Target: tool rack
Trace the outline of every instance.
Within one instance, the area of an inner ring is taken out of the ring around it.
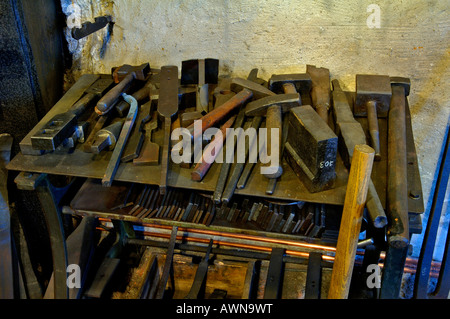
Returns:
[[[130,213],[133,206],[116,208],[131,185],[158,187],[160,165],[148,166],[136,166],[131,163],[122,163],[119,167],[112,186],[108,188],[101,186],[101,180],[112,152],[96,154],[82,152],[80,143],[70,152],[64,149],[45,154],[39,154],[31,148],[31,136],[54,115],[65,111],[82,96],[84,91],[99,78],[110,75],[85,74],[81,77],[23,140],[20,144],[22,152],[12,159],[7,169],[21,172],[16,179],[18,189],[32,190],[38,193],[47,220],[54,263],[54,298],[66,298],[73,296],[66,286],[66,268],[71,258],[66,239],[63,218],[65,214],[94,218],[101,222],[99,227],[106,228],[112,226],[116,229],[118,246],[135,245],[150,246],[163,252],[170,246],[170,232],[177,228],[179,239],[174,248],[179,256],[173,260],[181,263],[182,251],[196,251],[202,255],[206,250],[207,238],[213,238],[215,244],[222,243],[213,247],[211,253],[219,255],[251,260],[264,260],[269,263],[267,272],[279,273],[287,262],[304,266],[310,263],[319,267],[309,267],[305,294],[311,298],[320,296],[320,288],[311,285],[311,278],[321,276],[315,269],[331,269],[337,239],[307,236],[300,233],[269,231],[257,223],[237,223],[238,215],[224,215],[224,208],[217,207],[212,221],[203,223],[176,219],[147,217],[141,218]],[[267,181],[261,174],[252,173],[245,188],[236,190],[234,196],[241,204],[244,199],[263,201],[281,206],[299,202],[324,204],[338,216],[344,202],[348,172],[338,154],[336,168],[337,178],[333,189],[311,194],[283,159],[284,173],[278,182],[275,192],[270,196],[265,193]],[[421,215],[424,211],[420,178],[408,104],[406,102],[406,112],[409,209],[410,233],[421,233]],[[221,164],[214,163],[202,182],[191,181],[190,170],[170,162],[168,177],[168,188],[196,194],[208,198],[214,191]],[[379,293],[380,298],[398,298],[402,276],[408,249],[392,249],[385,245],[380,248],[385,252],[382,283]],[[372,178],[384,207],[386,200],[387,119],[379,118],[382,160],[373,164]],[[280,286],[280,282],[267,285],[266,295],[259,292],[259,297],[280,298],[281,294],[270,290]],[[379,241],[384,242],[384,233],[368,227],[366,232]],[[254,276],[246,275],[243,296],[255,296],[248,293]],[[162,129],[154,133],[154,141],[160,145],[163,137]],[[55,176],[68,181],[61,187],[51,182]],[[254,274],[254,264],[249,263],[245,273]],[[357,118],[366,131],[367,127],[367,118]],[[350,102],[354,100],[354,92],[346,92]],[[378,263],[379,255],[375,254],[374,262]],[[259,172],[259,163],[252,169]],[[146,253],[144,258],[154,258]],[[192,242],[182,239],[195,238]],[[151,273],[152,268],[148,268],[146,274]]]

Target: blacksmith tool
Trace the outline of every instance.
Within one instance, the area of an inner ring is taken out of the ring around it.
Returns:
[[[159,163],[159,144],[152,142],[152,134],[153,130],[157,129],[158,123],[157,118],[157,114],[155,111],[153,114],[153,118],[144,125],[144,140],[138,157],[132,160],[134,165],[155,165]]]
[[[156,295],[156,299],[162,299],[164,295],[167,283],[169,276],[172,271],[173,258],[176,241],[177,232],[178,230],[178,226],[173,226],[172,229],[171,236],[169,241],[168,248],[166,253],[166,257],[164,266],[162,274],[159,283]]]
[[[91,146],[91,152],[95,154],[99,154],[103,149],[113,150],[115,146],[123,125],[123,121],[118,121],[100,130],[96,133],[95,138]]]
[[[338,147],[345,166],[349,169],[355,146],[359,144],[366,144],[366,139],[364,131],[361,125],[353,116],[347,97],[341,88],[338,80],[335,79],[332,81],[333,89],[332,95],[333,99],[333,113],[335,120],[336,126],[335,130],[338,136],[339,142],[339,146]],[[370,178],[367,197],[366,206],[371,220],[375,228],[382,228],[388,223],[387,218],[379,197],[372,180]]]
[[[181,79],[181,85],[188,85],[193,84],[197,85],[196,98],[196,110],[204,115],[209,112],[209,84],[218,84],[218,72],[219,60],[209,58],[207,59],[195,59],[182,61]]]
[[[289,124],[287,141],[285,147],[286,160],[299,178],[310,192],[319,192],[334,187],[336,176],[335,167],[336,163],[338,140],[336,135],[311,106],[307,105],[291,108],[289,115]]]
[[[225,187],[229,172],[232,163],[227,161],[223,161],[219,174],[213,196],[213,201],[217,204],[221,203],[222,195],[223,191]],[[241,107],[233,126],[234,129],[241,128],[244,122],[245,116],[245,111],[244,107]],[[223,148],[225,155],[226,146],[225,144]],[[231,152],[232,150],[227,151]],[[234,148],[234,143],[233,146]]]
[[[228,181],[221,197],[221,201],[225,203],[229,203],[230,202],[236,188],[239,179],[241,175],[246,162],[249,157],[249,151],[253,143],[257,143],[256,139],[256,134],[251,135],[247,140],[245,130],[246,132],[249,127],[257,131],[262,121],[262,116],[255,116],[251,121],[247,121],[244,127],[244,132],[238,136],[237,147],[240,147],[240,145],[245,145],[244,161],[239,161],[234,165],[233,170]]]
[[[114,81],[117,84],[103,96],[98,102],[95,108],[96,114],[103,115],[109,112],[118,100],[121,94],[125,92],[129,88],[131,84],[135,79],[145,81],[150,71],[150,67],[149,63],[145,63],[138,66],[133,66],[125,64],[117,68],[113,68],[112,73]]]
[[[137,115],[138,107],[137,102],[132,96],[124,94],[123,97],[130,104],[130,108],[127,116],[123,125],[122,129],[110,160],[105,172],[104,176],[102,180],[102,185],[106,187],[110,187],[114,178],[116,172],[120,163],[120,158],[124,149],[125,145],[135,121]]]
[[[201,181],[208,171],[220,152],[221,152],[227,136],[227,129],[232,126],[237,116],[232,116],[222,125],[220,129],[221,135],[219,138],[215,137],[204,149],[200,161],[196,165],[191,173],[191,179],[195,181]]]
[[[56,115],[49,121],[45,124],[41,130],[31,137],[31,144],[34,149],[48,151],[53,151],[66,139],[72,136],[76,130],[78,118],[84,113],[86,109],[107,91],[112,87],[113,81],[109,79],[100,78],[91,85],[85,92],[86,94],[82,97],[67,111]]]
[[[254,100],[269,96],[274,95],[274,92],[273,92],[266,87],[263,86],[248,79],[238,78],[234,78],[231,80],[230,87],[231,91],[237,93],[245,89],[250,90],[253,94],[252,96]]]
[[[150,86],[153,85],[150,80],[142,87],[142,88],[131,94],[136,100],[138,104],[147,102],[150,96]],[[119,117],[124,117],[128,114],[129,104],[125,101],[123,100],[118,102],[115,106],[115,108]]]
[[[390,80],[392,87],[392,96],[388,118],[388,158],[387,165],[388,171],[387,178],[387,213],[389,221],[389,225],[387,231],[388,243],[395,248],[403,248],[407,246],[409,242],[408,192],[407,167],[406,132],[406,118],[405,114],[406,102],[406,98],[409,94],[410,88],[410,82],[409,78],[393,77]]]
[[[243,171],[239,179],[236,188],[240,189],[244,188],[252,170],[256,163],[250,162],[248,160],[244,167]],[[255,68],[250,71],[248,76],[247,77],[247,81],[250,81],[258,84],[262,86],[264,91],[267,86],[267,82],[264,80],[258,77],[258,70],[259,69]],[[233,84],[234,87],[242,87],[242,84],[238,86],[236,85],[238,84]],[[256,143],[255,143],[251,146],[253,147],[257,147]],[[269,90],[265,92],[270,95]],[[254,150],[248,150],[251,152]]]
[[[225,89],[222,87],[216,87],[214,90],[213,94],[214,100],[214,108],[216,108],[220,106],[234,96],[236,93],[230,90]]]
[[[195,275],[193,283],[190,290],[185,299],[198,299],[203,297],[205,288],[207,274],[208,270],[210,254],[212,249],[213,239],[210,239],[208,247],[205,255],[199,264]]]
[[[164,195],[166,192],[170,156],[169,158],[170,140],[172,118],[178,111],[178,66],[162,66],[160,74],[160,84],[158,105],[157,110],[159,115],[164,118],[164,141],[162,150],[160,184],[160,193]]]
[[[84,22],[81,26],[80,28],[73,28],[71,32],[72,37],[76,40],[79,40],[99,30],[112,23],[112,17],[110,16],[100,16],[94,18],[94,22]]]
[[[319,68],[311,65],[307,65],[306,72],[310,75],[312,83],[311,92],[312,106],[323,120],[328,124],[328,111],[331,105],[330,101],[331,99],[331,95],[330,74],[329,69],[323,67]]]
[[[206,129],[212,127],[217,123],[225,119],[231,112],[239,107],[253,96],[252,91],[244,89],[238,93],[226,102],[205,115],[200,119],[202,124],[201,131],[197,132],[194,131],[194,123],[187,127],[190,133],[193,140],[200,138]]]
[[[328,295],[328,299],[346,299],[348,296],[358,242],[363,216],[363,212],[366,200],[368,187],[374,159],[374,150],[370,147],[366,145],[357,145],[354,150],[350,170],[346,191],[335,256]]]
[[[377,161],[381,159],[379,134],[378,121],[378,117],[387,117],[392,94],[391,85],[389,76],[381,75],[358,75],[356,77],[356,97],[354,111],[355,116],[367,116],[371,144],[375,151],[375,160]]]
[[[152,110],[152,105],[151,101],[150,101],[138,107],[139,109],[135,122],[133,126],[121,157],[121,162],[129,162],[137,158],[139,155],[144,141],[145,135],[143,132],[143,128],[146,122],[151,118]]]
[[[272,248],[272,253],[271,253],[269,266],[264,292],[264,299],[280,299],[282,294],[282,290],[284,275],[284,263],[283,258],[285,253],[285,249],[281,248]]]

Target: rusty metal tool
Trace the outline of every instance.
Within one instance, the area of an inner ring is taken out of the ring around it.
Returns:
[[[202,126],[199,132],[194,132],[194,123],[187,127],[190,133],[193,140],[200,138],[206,129],[212,127],[217,123],[225,119],[231,112],[235,110],[243,104],[253,96],[252,91],[244,89],[238,93],[226,102],[200,118]]]
[[[147,199],[142,208],[143,208],[136,216],[139,218],[144,218],[144,217],[149,210],[150,205],[156,198],[155,199],[155,194],[157,193],[156,189],[154,189],[150,188],[149,194]]]
[[[381,159],[378,121],[378,117],[387,117],[392,94],[390,81],[390,77],[385,75],[364,75],[358,74],[356,77],[356,98],[354,108],[354,112],[355,116],[367,116],[371,144],[375,151],[375,160],[377,161]]]
[[[148,82],[142,88],[131,94],[136,100],[139,104],[146,102],[149,99],[151,91],[151,86],[154,84],[152,84],[149,79]],[[122,100],[115,105],[115,108],[119,117],[125,117],[129,109],[129,105],[126,101]]]
[[[311,93],[312,105],[321,118],[328,124],[328,112],[330,108],[331,104],[331,95],[330,74],[329,69],[321,67],[322,68],[318,68],[312,65],[307,65],[306,72],[310,75],[312,82]]]
[[[169,154],[170,146],[170,138],[172,117],[175,116],[178,111],[178,66],[162,66],[160,74],[160,84],[158,105],[157,109],[158,113],[164,120],[164,141],[162,150],[160,184],[160,193],[165,194],[166,192],[170,158]]]
[[[230,202],[236,188],[236,186],[245,165],[245,162],[249,156],[249,150],[252,144],[257,142],[256,139],[256,134],[254,134],[247,140],[245,132],[247,128],[251,128],[257,131],[262,121],[262,116],[255,116],[252,120],[247,122],[244,126],[244,132],[238,136],[237,147],[240,145],[245,145],[245,149],[244,162],[238,162],[234,164],[233,170],[222,194],[221,201],[225,203],[229,203]]]
[[[157,115],[155,111],[151,120],[144,125],[144,130],[145,134],[143,144],[140,151],[139,156],[133,160],[133,165],[155,165],[159,163],[159,147],[158,143],[152,142],[152,132],[157,128],[158,124]]]
[[[173,226],[172,229],[168,247],[164,266],[163,270],[158,287],[156,295],[156,299],[162,299],[164,295],[167,283],[170,273],[172,270],[173,258],[176,241],[177,232],[178,230],[178,226]]]
[[[94,18],[94,22],[90,22],[90,21],[82,23],[80,28],[74,28],[70,31],[72,36],[75,40],[79,40],[101,29],[110,24],[113,24],[111,16],[104,15],[106,16],[102,16],[96,17]]]
[[[209,260],[213,244],[213,239],[210,239],[208,247],[204,257],[202,259],[198,266],[194,279],[193,283],[190,290],[185,299],[197,299],[201,298],[204,293],[205,286],[209,263]]]
[[[105,92],[109,90],[113,84],[113,80],[101,78],[96,81],[86,90],[84,95],[74,104],[70,108],[68,111],[56,115],[49,121],[35,134],[31,138],[31,142],[33,149],[48,151],[53,151],[66,139],[72,136],[77,127],[77,120],[95,100],[102,96]]]
[[[120,163],[120,158],[122,153],[125,146],[126,141],[130,133],[131,129],[134,124],[137,114],[138,108],[137,101],[131,96],[124,94],[123,96],[130,104],[130,109],[124,123],[120,134],[112,155],[109,162],[102,180],[102,185],[106,187],[110,187]]]
[[[216,87],[214,90],[213,94],[214,100],[214,108],[216,108],[220,106],[233,97],[236,93],[230,90],[226,89],[225,89],[222,87]]]
[[[392,96],[388,118],[388,158],[387,165],[388,171],[387,178],[387,214],[389,222],[387,230],[387,236],[389,245],[395,248],[403,248],[407,246],[409,242],[408,192],[407,167],[406,132],[406,98],[409,94],[410,88],[410,80],[407,78],[395,77],[391,77],[390,80],[392,87]]]
[[[222,194],[225,187],[229,172],[232,163],[225,161],[221,164],[221,168],[219,174],[213,196],[213,201],[217,204],[221,203]],[[233,126],[234,129],[241,128],[244,122],[245,116],[245,110],[242,106],[238,114]],[[223,149],[225,154],[226,145],[224,145]],[[231,150],[227,151],[230,152]]]
[[[196,105],[197,111],[203,114],[208,113],[209,99],[209,84],[218,84],[218,72],[219,60],[217,59],[207,58],[209,59],[195,59],[182,61],[181,80],[181,85],[186,85],[193,84],[197,85],[196,98]]]
[[[273,92],[266,87],[257,83],[253,82],[253,80],[240,78],[234,78],[232,79],[231,80],[230,87],[231,91],[237,93],[245,89],[250,90],[253,94],[253,99],[255,100],[268,96],[274,95],[274,92]]]
[[[110,116],[109,112],[108,114],[101,116],[97,115],[97,119],[94,126],[93,127],[90,131],[89,136],[86,138],[82,148],[84,152],[88,153],[92,152],[92,145],[94,141],[99,130],[101,130],[108,121],[110,117]]]
[[[285,147],[286,160],[305,186],[311,192],[319,192],[334,187],[336,176],[335,170],[337,154],[338,139],[336,135],[311,106],[307,105],[292,108],[289,114],[289,125],[287,141]]]
[[[121,94],[127,90],[131,84],[135,79],[140,80],[145,80],[150,71],[150,67],[149,63],[145,63],[138,66],[133,66],[125,64],[117,68],[113,68],[112,73],[114,81],[117,84],[104,95],[97,103],[95,110],[98,115],[103,115],[109,112],[118,100]]]
[[[252,170],[256,163],[255,163],[248,161],[247,162],[244,167],[243,171],[240,177],[236,186],[239,190],[240,189],[244,188]],[[247,81],[250,81],[258,84],[264,87],[264,90],[267,86],[267,82],[262,79],[258,78],[258,70],[259,69],[255,68],[250,71],[248,76],[247,77]],[[251,146],[253,147],[257,147],[256,143],[255,143]],[[269,95],[269,90],[265,92]],[[251,153],[254,150],[250,150]]]
[[[139,208],[142,203],[146,190],[146,185],[141,191],[137,201],[137,204],[132,208],[128,214],[131,215],[133,215],[135,211]]]
[[[123,125],[123,121],[118,121],[100,130],[96,133],[95,138],[91,146],[91,152],[95,154],[99,154],[103,149],[113,150],[115,146],[121,130]]]
[[[144,140],[145,136],[143,132],[143,128],[145,124],[151,117],[152,112],[151,101],[140,106],[136,119],[135,124],[133,126],[121,157],[121,162],[129,162],[135,159],[139,156]]]
[[[139,206],[137,210],[131,215],[138,217],[145,208],[148,200],[148,198],[152,190],[147,184],[144,189],[145,189],[144,194],[142,201]]]
[[[311,85],[311,77],[307,74],[291,74],[287,75],[273,75],[269,81],[269,89],[276,93],[285,93],[283,94],[278,94],[277,97],[285,97],[284,99],[280,99],[280,102],[273,102],[269,100],[267,102],[259,104],[261,109],[267,108],[266,122],[267,132],[267,141],[266,150],[272,150],[271,134],[269,133],[273,128],[278,129],[278,141],[274,142],[277,144],[279,152],[279,165],[275,168],[273,174],[265,174],[266,178],[274,179],[280,177],[283,171],[281,164],[281,154],[283,147],[282,139],[284,134],[282,133],[283,125],[282,118],[284,113],[288,112],[292,108],[301,105],[301,98],[298,92],[302,90],[310,91]],[[246,115],[250,115],[251,110],[249,105],[247,105]],[[260,110],[256,109],[255,112]]]
[[[232,126],[237,116],[232,116],[222,125],[220,129],[221,135],[219,138],[215,137],[204,149],[200,161],[196,165],[191,173],[191,179],[195,181],[201,181],[206,174],[213,163],[223,148],[223,146],[227,137],[227,129]]]
[[[336,125],[336,133],[338,134],[340,154],[346,167],[349,169],[355,146],[359,144],[366,144],[366,137],[363,129],[361,125],[353,116],[347,97],[341,88],[338,80],[334,79],[332,82],[333,90],[332,94],[333,100],[333,113]],[[379,197],[372,180],[370,178],[367,197],[366,206],[371,220],[375,228],[382,228],[388,223],[387,218]]]

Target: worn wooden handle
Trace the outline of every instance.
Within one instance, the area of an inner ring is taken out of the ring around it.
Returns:
[[[244,89],[238,93],[226,102],[220,106],[208,113],[200,119],[202,122],[202,132],[194,132],[194,124],[187,127],[194,139],[198,138],[198,136],[194,136],[194,133],[201,134],[208,128],[214,126],[218,122],[222,120],[232,111],[238,107],[253,96],[252,90]]]
[[[359,235],[361,226],[364,207],[365,205],[375,152],[372,148],[366,145],[356,145],[354,150],[345,197],[335,257],[328,295],[328,299],[346,299],[348,296]]]
[[[226,139],[226,134],[227,134],[226,130],[232,126],[237,116],[233,116],[222,125],[220,130],[222,134],[222,139],[219,141],[215,141],[216,137],[212,142],[205,147],[202,157],[199,163],[195,167],[191,174],[191,179],[195,181],[201,181],[208,171],[213,162],[222,149],[224,143]],[[204,156],[211,156],[208,160]],[[214,154],[212,153],[214,149]]]
[[[98,102],[96,106],[95,111],[97,114],[102,115],[108,113],[119,97],[129,86],[134,79],[136,75],[132,72],[125,77],[120,83],[115,86],[102,97]]]

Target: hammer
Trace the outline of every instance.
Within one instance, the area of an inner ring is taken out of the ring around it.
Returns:
[[[360,75],[356,75],[356,99],[354,109],[355,116],[363,116],[367,115],[371,144],[375,151],[375,160],[377,161],[381,160],[378,121],[378,117],[387,117],[392,93],[391,88],[390,77],[383,75]]]
[[[197,85],[196,98],[196,105],[197,111],[203,114],[208,113],[209,97],[209,84],[218,84],[218,70],[219,60],[209,58],[207,59],[197,59],[182,61],[181,80],[181,85],[193,84]]]
[[[279,134],[278,146],[281,154],[282,145],[281,141],[282,135],[282,114],[288,111],[293,107],[301,105],[301,101],[300,94],[297,92],[303,89],[310,90],[311,86],[311,77],[307,74],[288,74],[284,75],[272,75],[269,81],[269,89],[275,93],[285,92],[284,94],[280,94],[263,98],[248,104],[246,110],[246,115],[262,115],[265,111],[266,115],[266,124],[268,135],[266,149],[272,149],[271,132],[270,134],[272,128],[278,128]],[[281,155],[280,157],[279,166],[268,174],[263,174],[268,178],[274,179],[280,177],[283,172],[281,164]]]
[[[133,66],[125,64],[120,67],[112,69],[112,75],[115,83],[119,83],[114,87],[99,100],[96,106],[95,111],[98,115],[103,115],[109,112],[120,96],[120,94],[128,89],[132,82],[136,79],[141,81],[145,80],[147,76],[150,71],[150,67],[149,63],[145,63],[138,66]]]
[[[392,96],[388,119],[388,172],[387,195],[387,213],[390,224],[387,231],[389,245],[396,248],[404,248],[409,242],[408,196],[407,191],[407,163],[405,102],[410,90],[410,81],[408,78],[396,77],[391,77],[390,81],[392,88]]]
[[[317,68],[311,65],[307,65],[307,69],[306,71],[311,77],[312,82],[311,95],[312,101],[312,105],[316,111],[324,121],[328,124],[328,111],[330,107],[331,94],[330,79],[330,74],[329,69],[321,67],[322,68]]]

